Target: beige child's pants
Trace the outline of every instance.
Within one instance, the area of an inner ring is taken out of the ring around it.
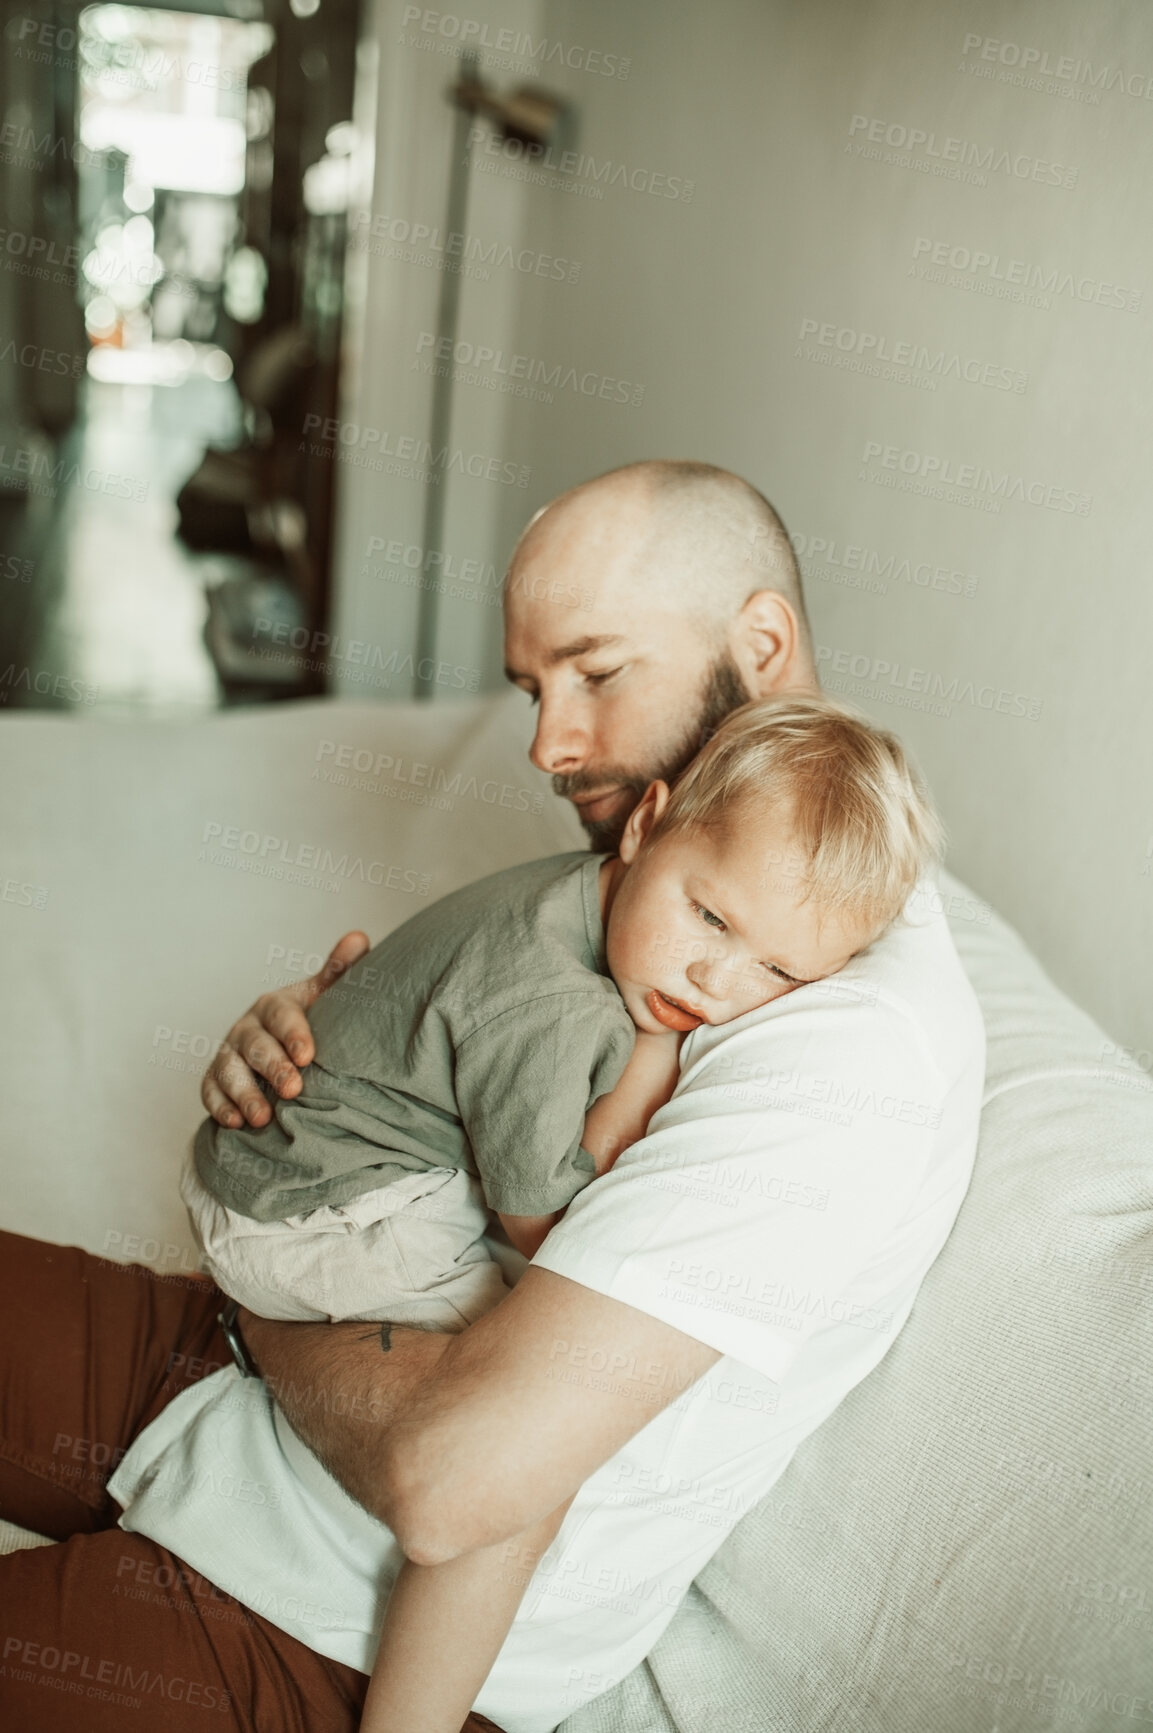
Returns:
[[[489,1217],[479,1180],[461,1169],[431,1167],[339,1206],[324,1206],[283,1221],[260,1222],[224,1207],[202,1185],[189,1152],[179,1184],[208,1272],[224,1292],[261,1317],[293,1321],[377,1320],[456,1333],[497,1304],[507,1291],[502,1271],[483,1239]]]

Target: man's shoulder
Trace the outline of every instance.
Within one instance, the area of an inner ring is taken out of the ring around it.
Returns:
[[[861,1073],[870,1070],[892,1077],[901,1072],[911,1081],[922,1077],[940,1089],[984,1060],[984,1026],[977,1000],[960,960],[943,914],[922,904],[910,909],[869,948],[837,974],[790,993],[727,1024],[694,1032],[686,1042],[682,1068],[698,1067],[697,1081],[709,1080],[764,1051],[776,1066],[800,1065],[809,1070]]]

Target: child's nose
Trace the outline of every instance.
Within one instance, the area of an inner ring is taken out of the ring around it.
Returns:
[[[731,994],[734,982],[731,969],[716,959],[706,958],[691,962],[686,969],[687,980],[701,993],[716,1000],[727,999]]]

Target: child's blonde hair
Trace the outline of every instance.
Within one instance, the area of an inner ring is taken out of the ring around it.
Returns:
[[[898,739],[842,705],[820,697],[790,696],[748,703],[730,714],[677,780],[653,837],[679,828],[736,825],[751,806],[784,813],[797,855],[805,899],[881,929],[897,917],[921,876],[941,859],[944,831],[924,787]]]

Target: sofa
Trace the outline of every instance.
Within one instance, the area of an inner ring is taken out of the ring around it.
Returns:
[[[975,1176],[953,1232],[889,1356],[800,1449],[768,1498],[738,1525],[701,1575],[647,1663],[565,1722],[564,1733],[994,1733],[1062,1725],[1085,1732],[1153,1722],[1153,1080],[1054,986],[1020,939],[982,899],[946,873],[940,894],[988,1026],[988,1078]],[[161,722],[15,713],[2,724],[9,770],[0,915],[6,957],[0,1223],[14,1230],[168,1270],[196,1268],[196,1254],[175,1189],[179,1160],[199,1115],[198,1082],[216,1038],[261,989],[311,971],[340,932],[361,925],[375,940],[431,899],[482,873],[583,843],[571,812],[526,761],[530,714],[518,695],[425,706],[319,700]]]

